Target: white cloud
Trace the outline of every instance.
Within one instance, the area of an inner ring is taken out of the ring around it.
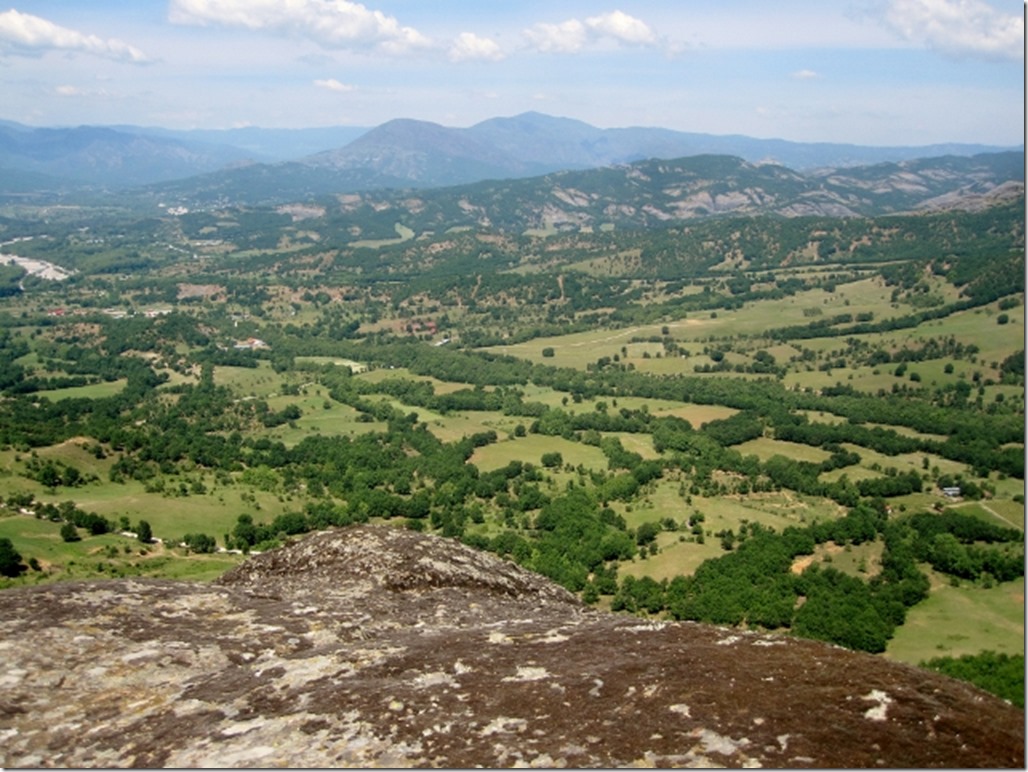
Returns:
[[[43,18],[12,9],[0,14],[0,52],[6,52],[37,56],[49,51],[60,51],[84,53],[114,60],[140,64],[149,62],[148,57],[139,49],[115,38],[105,39],[61,26]]]
[[[326,48],[376,49],[389,54],[399,55],[430,46],[431,41],[413,28],[401,26],[396,18],[346,0],[199,0],[171,0],[168,19],[175,24],[214,25],[288,34],[307,38]]]
[[[572,19],[559,24],[539,23],[524,31],[525,37],[540,51],[550,53],[574,53],[581,49],[587,40],[587,30],[580,20]]]
[[[616,10],[611,12],[588,18],[584,21],[571,19],[558,24],[538,23],[527,29],[523,33],[533,47],[542,52],[551,53],[576,53],[588,45],[608,40],[627,45],[654,46],[660,43],[658,35],[644,22],[620,11]]]
[[[482,37],[470,32],[464,32],[457,37],[450,49],[449,54],[450,60],[456,62],[472,60],[488,60],[497,61],[504,58],[504,53],[498,44],[491,39]]]
[[[883,17],[885,24],[907,40],[923,43],[929,47],[953,56],[973,56],[998,59],[1022,59],[1024,54],[1024,21],[1022,16],[1004,13],[982,0],[890,0]]]
[[[657,43],[657,36],[645,23],[618,10],[586,19],[586,24],[596,35],[609,37],[624,43],[634,45],[652,45]]]
[[[335,79],[319,79],[314,81],[314,85],[320,88],[339,93],[348,93],[356,90],[356,87],[350,84],[345,84]]]
[[[798,80],[812,80],[821,78],[820,74],[812,70],[807,69],[803,69],[798,71],[793,72],[791,78]]]

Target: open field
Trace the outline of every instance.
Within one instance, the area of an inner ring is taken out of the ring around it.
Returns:
[[[830,457],[830,453],[819,448],[788,441],[777,440],[765,437],[760,437],[735,446],[735,449],[744,455],[755,455],[762,461],[766,461],[775,455],[779,455],[798,460],[815,463],[819,463]]]
[[[524,437],[503,440],[483,447],[477,448],[469,461],[483,471],[490,471],[504,467],[512,461],[530,462],[539,467],[543,453],[561,452],[563,464],[575,467],[581,465],[588,469],[605,470],[608,461],[599,448],[559,438],[535,434],[529,434]]]
[[[853,576],[869,578],[877,575],[881,569],[881,560],[885,545],[879,539],[859,545],[849,545],[841,546],[833,542],[817,545],[812,555],[807,555],[797,558],[792,567],[793,572],[798,574],[810,566],[816,564],[826,567],[830,567]]]
[[[311,388],[306,395],[295,396],[285,395],[270,397],[267,401],[270,411],[280,411],[290,405],[297,405],[302,411],[301,417],[294,422],[265,430],[264,436],[281,441],[287,446],[293,446],[308,436],[313,434],[354,436],[372,431],[381,431],[385,429],[385,423],[377,421],[368,422],[361,417],[364,415],[351,406],[338,403],[328,398],[326,390],[318,388]]]
[[[39,391],[37,395],[54,401],[64,399],[97,399],[114,395],[120,393],[124,388],[127,382],[124,378],[111,381],[105,381],[98,383],[81,386]]]
[[[214,370],[214,381],[216,385],[229,387],[242,398],[248,396],[265,398],[277,392],[283,382],[281,376],[275,373],[267,361],[259,360],[256,368],[225,366],[217,366]]]
[[[365,248],[378,249],[403,243],[411,239],[416,235],[414,231],[399,223],[394,226],[398,238],[388,239],[365,239],[352,242],[350,246],[354,248]]]
[[[954,588],[946,578],[931,572],[932,588],[930,597],[908,611],[906,622],[896,632],[885,653],[888,658],[915,664],[939,656],[959,656],[987,650],[1011,654],[1023,653],[1025,608],[1024,579],[1000,584],[988,590],[965,582]]]
[[[1016,502],[1004,500],[985,500],[976,502],[968,502],[950,507],[953,510],[978,517],[988,522],[1024,530],[1024,506]]]
[[[367,369],[367,365],[353,360],[338,357],[320,356],[299,356],[294,359],[298,366],[305,366],[309,365],[318,366],[323,366],[328,364],[339,366],[349,367],[354,374],[362,373]]]
[[[637,527],[644,522],[658,522],[667,516],[679,523],[679,531],[665,531],[658,534],[657,541],[660,550],[656,556],[637,557],[629,564],[621,565],[620,573],[640,577],[646,575],[659,579],[691,574],[704,560],[725,554],[719,540],[714,534],[723,530],[737,531],[742,522],[760,523],[779,532],[789,526],[801,527],[819,520],[836,519],[845,511],[834,503],[785,491],[780,492],[714,497],[690,496],[688,501],[680,494],[674,481],[661,481],[638,502],[628,505],[615,501],[611,506],[624,517],[630,527]],[[697,513],[703,514],[704,544],[696,543],[686,524],[689,517]]]
[[[140,519],[145,519],[151,524],[154,534],[159,537],[178,538],[187,533],[203,532],[215,537],[221,543],[222,534],[232,529],[240,513],[252,513],[255,520],[270,520],[286,511],[299,508],[300,504],[278,499],[277,495],[258,490],[250,491],[247,486],[218,487],[208,480],[208,495],[168,496],[146,492],[139,483],[112,484],[74,492],[74,499],[81,509],[97,513],[116,522],[123,515],[129,517],[133,525]],[[54,497],[53,501],[64,500],[69,497]],[[38,495],[39,500],[47,501],[49,497]]]
[[[189,555],[182,548],[172,548],[159,544],[144,545],[134,538],[113,534],[90,536],[80,531],[84,538],[75,542],[64,542],[59,535],[60,524],[16,514],[1,514],[0,519],[0,537],[10,538],[26,553],[36,558],[40,565],[40,572],[31,570],[20,580],[0,580],[0,586],[72,579],[114,578],[124,576],[150,576],[204,581],[216,578],[242,560],[242,556],[229,554]]]
[[[469,388],[469,384],[442,380],[429,376],[415,375],[405,368],[381,368],[363,372],[358,376],[360,380],[372,383],[379,383],[385,380],[405,380],[428,383],[432,384],[434,392],[438,394],[444,394]]]

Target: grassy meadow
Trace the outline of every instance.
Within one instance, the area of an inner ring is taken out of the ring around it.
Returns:
[[[888,658],[915,664],[939,656],[957,657],[986,650],[1010,654],[1022,654],[1024,650],[1025,599],[1023,578],[988,588],[965,582],[953,584],[946,577],[930,572],[932,587],[930,597],[908,611],[906,623],[898,628],[885,653]]]

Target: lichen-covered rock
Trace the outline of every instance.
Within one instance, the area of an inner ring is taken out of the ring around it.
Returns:
[[[319,533],[245,562],[213,584],[125,580],[5,590],[0,607],[0,767],[148,767],[531,766],[1024,767],[1024,712],[977,689],[933,673],[809,641],[689,624],[657,622],[591,611],[559,587],[511,564],[447,540],[394,529],[365,526]]]

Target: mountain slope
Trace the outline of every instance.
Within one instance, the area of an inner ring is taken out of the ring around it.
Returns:
[[[774,164],[753,164],[732,156],[700,156],[669,160],[651,160],[599,169],[560,172],[537,177],[484,182],[427,190],[372,190],[337,195],[338,205],[324,207],[334,219],[365,231],[376,227],[391,235],[397,222],[418,233],[461,226],[482,227],[518,234],[530,229],[567,230],[608,227],[627,228],[657,227],[704,217],[737,215],[820,216],[869,216],[932,209],[977,209],[1024,195],[1024,154],[1012,152],[962,158],[953,156],[805,174]],[[237,195],[266,195],[265,203],[326,199],[335,194],[330,178],[314,176],[300,163],[274,170],[262,165],[234,171],[233,187],[197,188],[194,181],[164,185],[150,191],[160,201],[199,209],[234,201]],[[207,178],[224,184],[224,174]]]
[[[531,168],[502,150],[478,139],[470,132],[452,129],[428,122],[398,119],[379,126],[342,148],[302,159],[301,163],[313,169],[323,169],[338,173],[350,171],[372,170],[388,180],[405,181],[409,184],[439,186],[467,183],[483,179],[522,176]]]
[[[593,611],[562,588],[511,563],[451,540],[396,528],[359,526],[317,533],[247,561],[212,584],[128,579],[7,589],[0,605],[0,644],[5,652],[5,685],[0,704],[0,765],[91,767],[631,767],[1018,767],[1024,762],[1024,712],[996,697],[936,673],[813,641]]]
[[[348,144],[368,131],[368,127],[336,126],[302,129],[270,129],[255,127],[224,129],[169,130],[160,128],[145,128],[129,126],[114,126],[117,130],[136,134],[155,135],[189,143],[197,143],[235,148],[254,161],[272,163],[294,160]]]
[[[70,182],[100,187],[124,187],[186,177],[217,169],[245,160],[245,153],[235,148],[184,141],[99,127],[83,127],[60,129],[36,129],[8,124],[0,126],[0,165],[15,170],[45,174]]]

